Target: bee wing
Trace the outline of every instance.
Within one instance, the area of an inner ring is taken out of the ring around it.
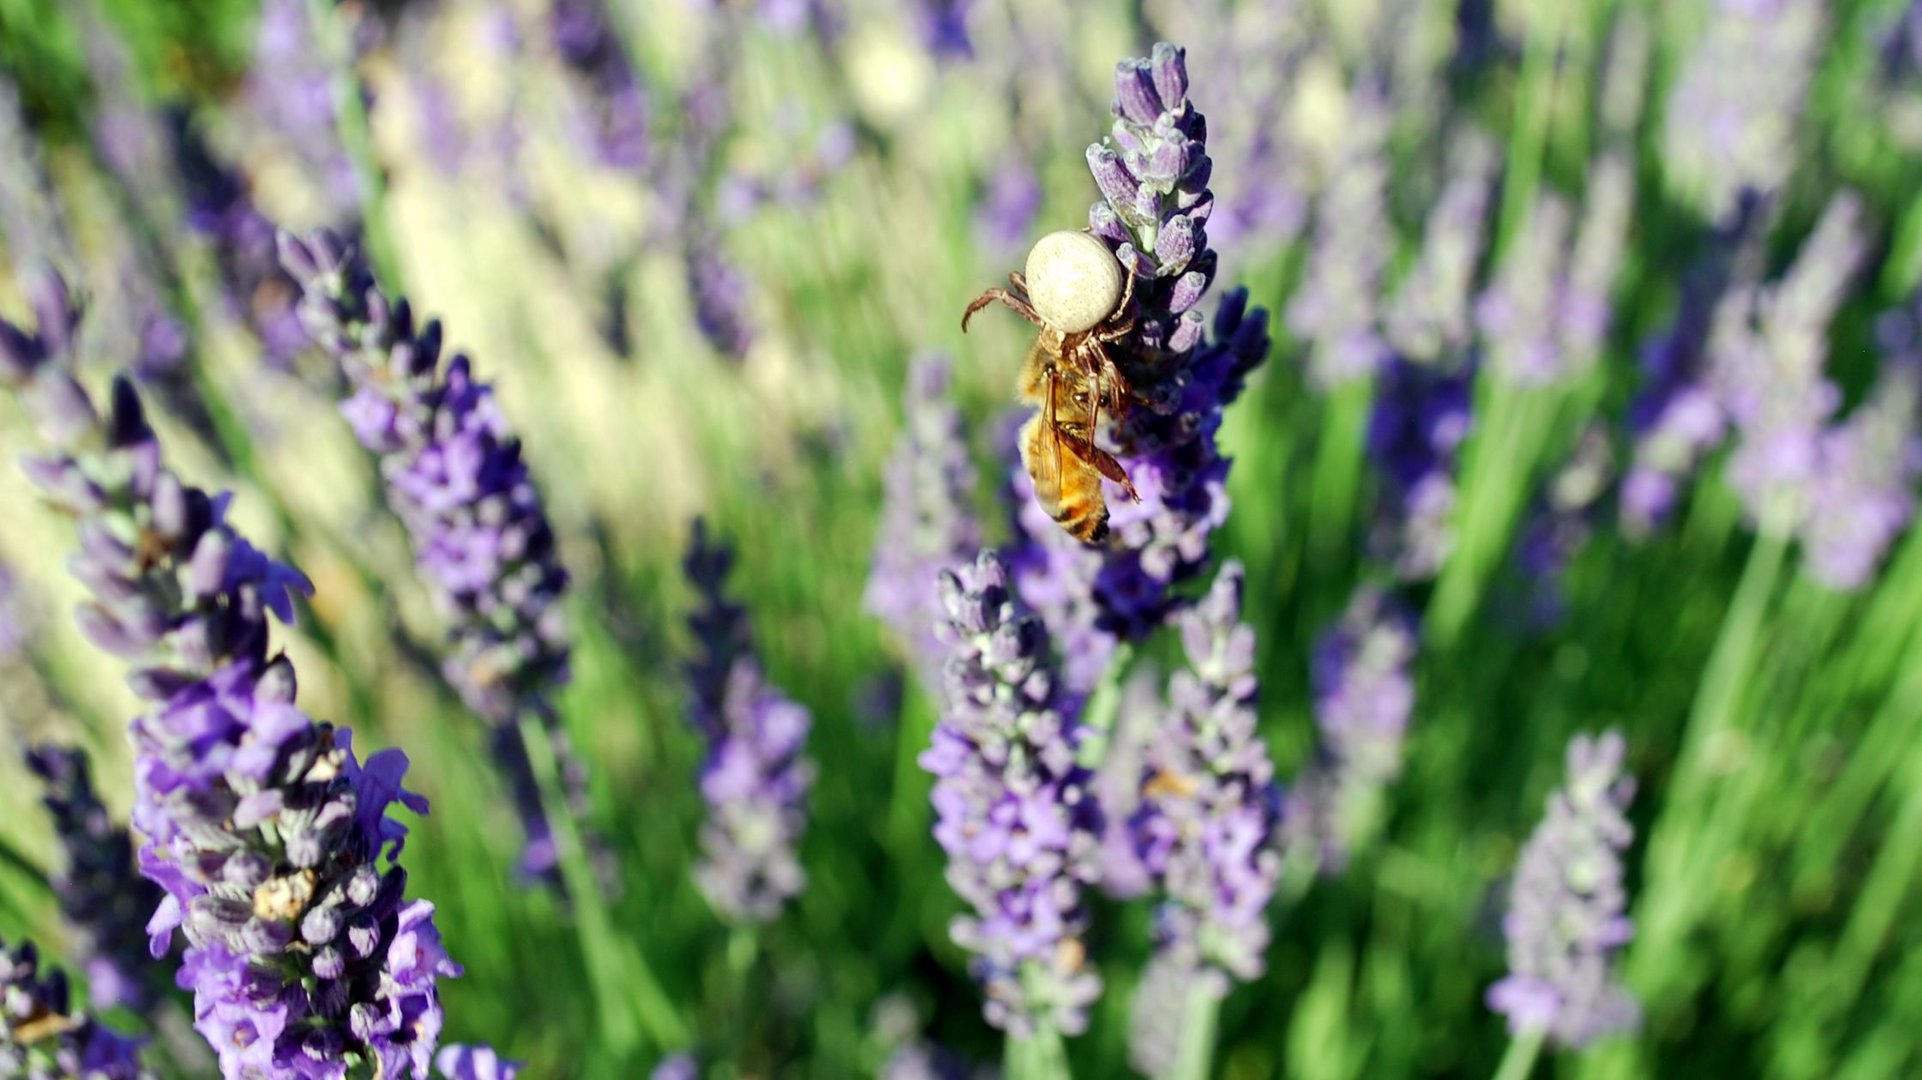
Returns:
[[[1018,382],[1018,397],[1026,403],[1045,407],[1048,402],[1048,388],[1051,370],[1051,357],[1044,345],[1043,335],[1037,334],[1029,346],[1020,370]]]

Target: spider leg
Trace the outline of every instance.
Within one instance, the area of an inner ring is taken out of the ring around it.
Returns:
[[[962,319],[962,328],[965,334],[973,314],[997,301],[1003,303],[1025,319],[1037,326],[1045,325],[1038,314],[1023,296],[1002,288],[991,288],[984,292],[968,305]]]

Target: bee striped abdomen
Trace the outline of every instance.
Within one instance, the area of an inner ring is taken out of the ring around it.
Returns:
[[[1052,508],[1052,516],[1069,534],[1084,543],[1093,544],[1106,540],[1109,530],[1109,515],[1097,482],[1091,499],[1084,494],[1065,495],[1057,506]]]

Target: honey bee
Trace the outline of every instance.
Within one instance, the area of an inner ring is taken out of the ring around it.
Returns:
[[[1085,232],[1059,231],[1044,235],[1028,253],[1024,271],[1010,272],[1011,289],[989,288],[968,305],[961,322],[964,333],[973,314],[998,300],[1040,329],[1022,364],[1017,390],[1022,401],[1038,408],[1020,432],[1019,447],[1039,504],[1068,533],[1084,543],[1095,544],[1107,537],[1109,514],[1100,481],[1105,478],[1121,486],[1131,499],[1140,499],[1120,462],[1094,442],[1104,409],[1114,416],[1125,410],[1131,390],[1106,348],[1134,330],[1130,306],[1135,281],[1101,240]]]

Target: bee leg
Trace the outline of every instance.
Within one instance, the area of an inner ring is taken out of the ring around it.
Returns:
[[[1125,416],[1129,410],[1129,385],[1113,358],[1103,346],[1101,337],[1089,337],[1083,347],[1093,356],[1087,366],[1096,373],[1097,397],[1100,402],[1100,392],[1104,385],[1106,390],[1106,401],[1116,419]],[[1109,377],[1105,385],[1099,377],[1104,371]]]
[[[1025,319],[1037,326],[1045,325],[1040,317],[1024,297],[1002,288],[992,288],[987,290],[970,303],[964,313],[962,320],[962,328],[965,334],[973,314],[997,301],[1003,303]]]
[[[1096,446],[1089,438],[1064,427],[1060,431],[1059,440],[1081,460],[1095,467],[1104,477],[1121,486],[1132,501],[1141,502],[1140,497],[1123,466],[1112,454]]]

